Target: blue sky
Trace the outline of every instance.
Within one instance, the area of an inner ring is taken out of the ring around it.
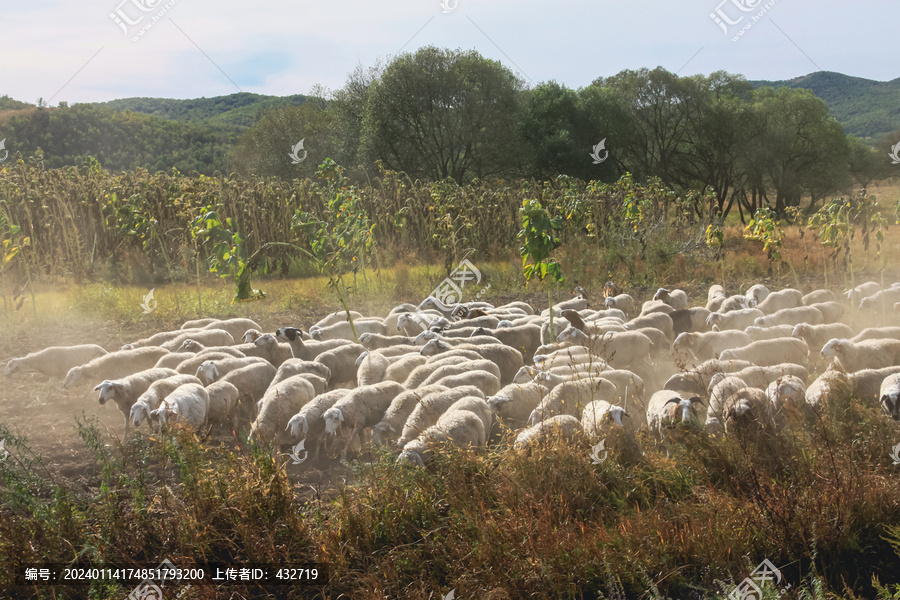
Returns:
[[[101,101],[134,96],[183,98],[220,96],[240,90],[275,95],[306,93],[316,84],[338,89],[356,64],[371,65],[379,58],[427,45],[475,50],[510,67],[530,84],[554,79],[574,88],[586,85],[597,77],[613,75],[623,69],[660,66],[686,75],[724,70],[743,74],[752,79],[789,79],[822,69],[883,81],[900,77],[896,35],[900,4],[897,0],[846,1],[826,0],[705,0],[614,2],[607,0],[445,0],[447,13],[438,0],[309,0],[241,2],[230,0],[86,0],[79,2],[56,0],[28,2],[0,0],[0,37],[4,51],[0,60],[0,93],[25,101]],[[733,23],[726,34],[709,15],[716,12]],[[160,12],[165,13],[135,42],[130,40]],[[731,38],[761,12],[762,16],[735,42]],[[110,14],[138,23],[120,29]]]

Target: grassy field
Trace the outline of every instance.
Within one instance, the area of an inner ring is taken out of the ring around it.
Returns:
[[[0,585],[7,598],[126,598],[132,588],[113,584],[63,588],[12,588],[12,565],[35,562],[153,563],[168,559],[180,567],[204,563],[327,563],[331,580],[323,587],[191,586],[181,598],[439,599],[453,590],[458,599],[574,598],[724,598],[765,558],[780,567],[785,579],[763,596],[797,598],[900,599],[900,469],[888,455],[900,439],[900,428],[870,402],[842,393],[811,427],[797,421],[772,439],[709,438],[700,431],[670,455],[642,434],[637,441],[644,454],[637,458],[626,440],[608,440],[609,459],[593,465],[590,440],[554,445],[531,454],[512,450],[508,439],[486,453],[443,449],[427,470],[395,465],[392,454],[369,449],[345,463],[329,456],[314,464],[290,465],[247,443],[243,431],[215,431],[206,439],[141,435],[121,445],[122,418],[113,405],[98,406],[96,392],[63,390],[35,376],[17,375],[0,387],[0,435],[10,456],[0,463]],[[36,282],[18,309],[8,289],[3,303],[0,362],[49,345],[96,342],[110,349],[198,316],[249,316],[269,331],[286,324],[306,327],[339,306],[322,278],[282,280],[259,277],[253,283],[268,293],[265,300],[231,305],[233,288],[215,279],[155,287],[158,309],[145,315],[140,304],[149,287]],[[786,229],[782,266],[769,264],[757,243],[743,239],[738,224],[725,226],[725,260],[690,254],[607,263],[587,243],[573,242],[559,253],[568,279],[556,292],[566,299],[575,285],[585,286],[597,307],[603,282],[612,279],[643,301],[661,284],[685,288],[699,304],[712,282],[737,292],[760,280],[773,287],[797,286],[806,291],[823,284],[827,264],[829,286],[837,290],[868,279],[900,280],[900,231],[889,229],[880,255],[857,239],[853,248],[854,273],[830,261],[810,232]],[[446,276],[442,266],[399,264],[358,277],[349,306],[366,314],[382,315],[400,301],[419,302]],[[523,298],[539,309],[547,306],[546,286],[522,283],[518,253],[497,252],[489,260],[471,255],[490,287],[484,299],[497,303]]]

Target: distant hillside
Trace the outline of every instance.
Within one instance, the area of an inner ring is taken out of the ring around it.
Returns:
[[[282,97],[261,95],[250,93],[237,93],[231,95],[209,98],[189,99],[183,100],[159,98],[126,98],[98,104],[115,110],[126,110],[159,117],[164,119],[204,125],[218,126],[228,129],[249,127],[259,114],[267,110],[287,104],[299,106],[306,102],[306,96],[296,95]]]
[[[846,132],[860,137],[877,139],[900,128],[900,78],[887,82],[882,82],[850,76],[832,72],[817,72],[805,76],[785,81],[753,81],[749,82],[756,87],[769,86],[777,88],[783,86],[808,89],[825,101],[832,115],[844,128]]]

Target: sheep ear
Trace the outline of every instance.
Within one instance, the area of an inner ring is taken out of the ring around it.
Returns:
[[[390,432],[395,433],[396,433],[396,430],[392,425],[388,424],[387,426]]]
[[[95,391],[101,390],[105,385],[108,385],[112,383],[108,380],[104,380],[94,388],[94,392]]]
[[[338,411],[339,418],[340,422],[343,422],[344,420],[344,416],[342,412],[343,411]]]

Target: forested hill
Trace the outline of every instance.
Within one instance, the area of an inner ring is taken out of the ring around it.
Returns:
[[[139,113],[160,117],[165,119],[206,125],[219,126],[229,129],[248,127],[256,120],[261,113],[273,108],[286,105],[300,106],[307,100],[305,95],[294,95],[282,97],[261,95],[245,92],[211,98],[185,99],[147,98],[139,97],[121,99],[97,104],[116,110],[128,110]]]
[[[749,82],[756,88],[765,86],[799,88],[809,89],[826,103],[832,115],[844,128],[847,133],[860,137],[877,139],[890,132],[900,129],[900,78],[884,82],[855,77],[833,72],[821,71],[786,81],[753,81]]]

